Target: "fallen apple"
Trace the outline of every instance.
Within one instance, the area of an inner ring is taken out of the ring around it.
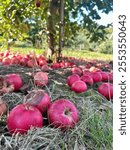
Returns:
[[[41,72],[37,72],[34,76],[34,81],[35,85],[40,86],[44,86],[48,84],[48,78],[47,73],[43,72],[39,71]]]
[[[93,71],[92,76],[94,83],[101,82],[102,80],[102,76],[100,72],[94,72]]]
[[[93,79],[91,75],[85,75],[81,76],[81,78],[82,82],[83,81],[87,84],[91,85],[92,87],[93,83]]]
[[[75,81],[79,81],[80,80],[80,76],[77,74],[73,74],[67,77],[67,83],[70,87]]]
[[[102,81],[105,82],[109,81],[109,73],[104,71],[99,72],[101,73],[102,77]]]
[[[30,105],[24,104],[20,104],[18,105],[11,110],[8,116],[7,121],[7,126],[10,133],[13,134],[14,132],[14,134],[18,133],[23,134],[28,133],[26,132],[32,128],[30,127],[37,127],[41,128],[43,124],[43,120],[41,112],[35,107]]]
[[[82,93],[86,91],[87,91],[87,86],[85,82],[80,80],[78,81],[76,81],[72,84],[71,89],[73,91],[77,93]]]
[[[81,69],[77,67],[73,67],[71,70],[71,73],[74,74],[78,74],[80,77],[82,74],[82,70]]]
[[[98,92],[109,100],[113,99],[113,84],[109,83],[102,83],[98,88]]]
[[[54,101],[51,105],[48,110],[48,118],[51,125],[56,128],[61,128],[59,129],[65,130],[69,128],[74,128],[79,119],[78,118],[78,111],[76,107],[70,100],[66,99],[59,99],[55,101]]]
[[[51,103],[51,101],[50,97],[44,90],[40,89],[36,90],[33,90],[28,93],[25,97],[24,99],[24,103],[29,104],[33,106],[34,106],[39,109],[39,110],[44,116],[46,114],[49,107]]]

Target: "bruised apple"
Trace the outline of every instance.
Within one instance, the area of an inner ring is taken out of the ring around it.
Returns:
[[[43,72],[37,72],[34,76],[34,81],[35,85],[40,86],[44,86],[48,84],[48,78],[47,73]]]
[[[51,105],[48,110],[48,118],[51,125],[56,128],[61,128],[59,129],[65,130],[69,128],[74,128],[79,119],[78,118],[78,111],[76,107],[70,100],[66,99],[59,99],[55,101],[54,101]]]
[[[2,94],[11,92],[21,90],[19,89],[23,86],[23,82],[22,79],[19,74],[14,74],[16,73],[12,74],[8,74],[4,76],[0,76],[0,95],[2,95]]]
[[[22,79],[19,74],[14,74],[16,73],[12,74],[9,74],[5,76],[5,79],[8,84],[13,86],[14,87],[14,91],[20,90],[20,89],[23,85],[23,83]]]
[[[39,109],[39,110],[42,114],[46,114],[49,106],[50,106],[51,101],[50,97],[44,90],[40,89],[36,90],[33,90],[31,91],[25,96],[24,103],[32,105]]]

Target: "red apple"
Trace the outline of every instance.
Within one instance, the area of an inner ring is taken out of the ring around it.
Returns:
[[[8,57],[4,57],[2,61],[2,64],[5,65],[10,65],[11,61],[12,60]]]
[[[59,99],[55,101],[51,104],[51,105],[48,110],[48,117],[50,124],[56,128],[61,128],[59,129],[65,130],[69,128],[74,128],[74,127],[78,121],[79,120],[78,117],[78,111],[76,107],[72,102],[67,99]]]
[[[85,82],[80,80],[78,81],[76,81],[72,84],[71,89],[73,91],[77,93],[81,93],[87,91],[87,86]]]
[[[57,69],[61,68],[60,65],[60,63],[53,63],[51,67],[54,69]]]
[[[43,66],[47,64],[45,63],[47,63],[45,59],[39,59],[38,62],[39,66]]]
[[[19,61],[15,56],[11,58],[11,62],[9,62],[13,65],[18,65],[19,63]]]
[[[24,57],[20,59],[20,65],[25,66],[26,66],[28,61],[29,61],[29,58],[25,57]]]
[[[63,62],[60,62],[60,67],[63,68],[65,67],[65,62],[61,61]]]
[[[102,71],[100,72],[102,76],[102,80],[103,82],[107,82],[109,79],[109,73],[104,71]]]
[[[47,73],[43,72],[37,72],[34,76],[34,81],[35,85],[40,86],[44,86],[48,84],[48,78]]]
[[[93,71],[92,76],[94,83],[99,82],[103,81],[102,80],[102,76],[100,72],[94,72]]]
[[[113,84],[109,83],[102,83],[98,88],[98,92],[108,99],[109,100],[113,98]]]
[[[16,91],[21,90],[19,89],[23,86],[23,82],[21,76],[19,74],[11,73],[13,74],[8,74],[5,76],[5,80],[8,86],[11,86],[12,85],[14,91]]]
[[[92,86],[93,84],[93,79],[91,75],[83,75],[82,77],[81,75],[81,80],[88,84]]]
[[[70,86],[76,81],[80,80],[80,76],[76,74],[74,74],[69,76],[68,76],[67,80],[67,84]]]
[[[86,63],[86,67],[88,70],[91,66],[92,65],[88,63],[87,65]]]
[[[50,105],[51,101],[50,97],[44,90],[40,89],[36,90],[33,90],[31,91],[25,96],[24,103],[29,104],[33,106],[34,106],[39,109],[41,113],[45,115],[47,112],[48,108]]]
[[[9,114],[7,119],[7,123],[8,129],[11,134],[16,133],[14,134],[18,133],[23,134],[27,133],[28,129],[29,131],[31,127],[37,127],[41,128],[43,124],[43,118],[41,112],[35,107],[30,105],[24,104],[20,104],[18,105],[11,110]]]
[[[73,67],[71,70],[71,73],[74,74],[78,74],[80,77],[82,74],[82,70],[81,69],[77,67]]]
[[[37,66],[37,62],[33,59],[31,59],[27,62],[27,66],[33,68],[31,67],[36,67]]]
[[[90,75],[91,77],[92,74],[93,73],[86,69],[84,70],[83,71],[83,75]]]
[[[42,66],[41,69],[44,73],[44,70],[46,72],[52,69],[46,64]]]
[[[112,72],[108,74],[109,78],[109,81],[112,82],[113,82],[113,73]]]
[[[64,66],[65,64],[65,67],[70,67],[71,65],[71,63],[69,62],[65,62]]]

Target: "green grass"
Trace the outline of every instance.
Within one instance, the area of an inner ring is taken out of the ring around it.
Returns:
[[[108,61],[112,60],[112,55],[110,54],[105,54],[97,52],[93,52],[85,50],[75,50],[67,49],[63,49],[63,56],[72,57],[74,57],[84,59],[94,59]],[[20,52],[21,54],[25,54],[31,51],[32,52],[34,52],[35,50],[36,54],[43,54],[44,52],[44,50],[40,49],[32,48],[28,47],[30,48],[15,47],[13,47],[10,49],[14,52]],[[5,51],[5,48],[0,48],[0,51]]]
[[[19,52],[24,55],[28,53],[29,52],[35,52],[37,54],[42,54],[44,51],[41,49],[34,48],[32,47],[33,48],[29,47],[25,48],[19,47],[13,47],[12,46],[11,51],[15,53],[18,52]],[[4,51],[7,49],[4,48],[0,48],[0,51]]]
[[[65,50],[63,51],[63,55],[68,56],[80,58],[85,59],[92,59],[103,60],[107,61],[112,60],[112,55],[110,54],[105,54],[97,52],[93,52],[85,50],[74,50],[76,51],[72,50],[68,49],[70,50]]]

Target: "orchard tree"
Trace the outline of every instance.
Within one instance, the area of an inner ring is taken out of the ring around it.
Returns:
[[[58,53],[58,57],[62,56],[61,55],[61,50],[63,43],[69,38],[67,37],[71,37],[75,36],[76,32],[80,31],[81,28],[86,28],[88,32],[87,36],[92,40],[90,41],[96,41],[104,39],[105,27],[96,23],[96,20],[101,19],[99,14],[99,10],[100,12],[108,14],[113,8],[113,1],[111,0],[55,0],[1,0],[0,9],[0,35],[2,35],[8,42],[8,39],[13,38],[19,39],[27,37],[28,33],[30,29],[30,22],[35,19],[36,23],[37,24],[41,24],[40,28],[41,32],[46,33],[47,37],[48,47],[48,56],[52,56]]]

